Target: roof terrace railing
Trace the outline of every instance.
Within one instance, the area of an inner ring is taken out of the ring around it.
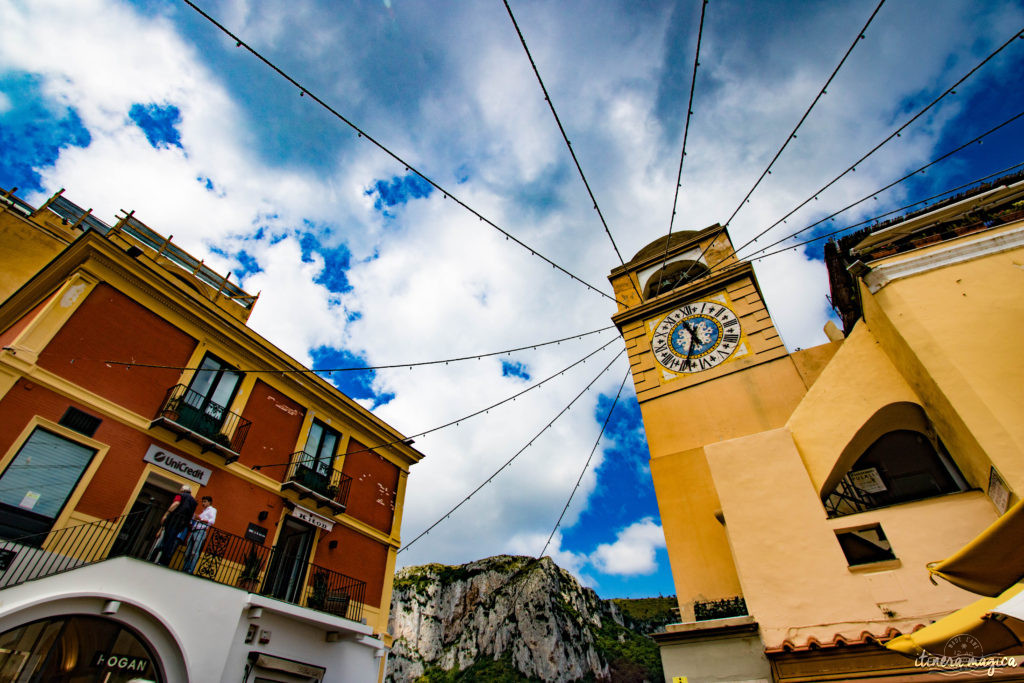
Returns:
[[[74,225],[84,226],[83,229],[91,229],[106,236],[112,227],[91,214],[91,209],[87,211],[60,195],[56,195],[48,205],[49,209],[62,218]]]
[[[27,217],[32,215],[34,208],[13,194],[17,187],[10,190],[4,191],[0,191],[0,205],[8,207],[18,212]]]
[[[162,236],[128,213],[121,217],[116,226],[111,226],[62,196],[58,193],[48,203],[46,207],[65,220],[84,229],[91,229],[105,236],[116,229],[140,244],[153,250],[201,281],[237,303],[244,308],[251,309],[258,297],[249,294],[236,285],[228,281],[228,275],[220,275],[187,252],[171,242],[171,238]]]

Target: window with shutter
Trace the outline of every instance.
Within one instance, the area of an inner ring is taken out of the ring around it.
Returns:
[[[0,537],[17,538],[33,534],[42,534],[50,530],[96,452],[92,449],[41,428],[36,428],[0,476]]]

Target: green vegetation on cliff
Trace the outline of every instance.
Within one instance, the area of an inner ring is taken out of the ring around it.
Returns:
[[[648,634],[663,630],[665,625],[679,621],[678,604],[675,596],[629,599],[616,598],[611,600],[619,609],[629,627],[641,633]]]
[[[528,677],[516,670],[511,661],[510,657],[506,656],[496,660],[484,658],[476,661],[468,668],[461,670],[444,670],[437,667],[429,667],[418,680],[417,683],[475,683],[479,682],[494,683],[540,683],[540,679]]]

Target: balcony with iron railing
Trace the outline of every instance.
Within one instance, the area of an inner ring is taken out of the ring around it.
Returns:
[[[693,605],[695,621],[705,621],[744,616],[748,614],[748,610],[744,598],[740,596],[715,600],[695,601]]]
[[[345,511],[352,481],[350,477],[333,468],[331,463],[300,450],[290,457],[286,480],[281,485],[282,491],[294,491],[300,500],[307,499],[319,506],[329,508],[333,513],[337,514]]]
[[[362,620],[366,586],[365,582],[310,562],[305,562],[281,549],[268,547],[251,540],[212,527],[191,531],[198,536],[191,544],[186,540],[177,548],[168,565],[168,571],[184,571],[200,578],[231,586],[296,605],[356,621]],[[142,560],[154,560],[159,550],[159,510],[145,508],[122,516],[0,542],[0,590],[118,557],[131,557]]]
[[[237,460],[251,425],[250,421],[220,405],[210,401],[206,397],[184,385],[179,384],[169,389],[160,409],[151,426],[161,426],[175,433],[178,440],[185,439],[199,444],[203,452],[214,451],[223,456],[228,464]]]

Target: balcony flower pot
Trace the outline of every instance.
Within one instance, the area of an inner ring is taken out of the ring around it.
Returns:
[[[250,550],[243,562],[243,566],[238,581],[237,586],[249,592],[252,592],[257,589],[259,585],[263,562],[256,554],[254,550]]]
[[[311,593],[306,605],[312,609],[325,610],[327,604],[328,590],[328,578],[325,572],[319,571],[313,577]]]

